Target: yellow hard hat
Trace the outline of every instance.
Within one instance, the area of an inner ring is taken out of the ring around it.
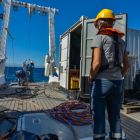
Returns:
[[[100,19],[108,18],[111,19],[115,20],[115,16],[112,10],[108,9],[104,9],[102,10],[101,10],[98,14],[95,19],[95,23],[96,22]]]

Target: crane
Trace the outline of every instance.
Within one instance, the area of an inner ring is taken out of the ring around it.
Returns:
[[[17,10],[19,6],[20,7],[27,8],[30,16],[32,15],[32,13],[36,11],[40,13],[40,15],[46,15],[48,12],[49,29],[49,55],[50,63],[51,67],[49,67],[49,71],[52,71],[49,73],[44,75],[49,76],[48,74],[52,74],[54,63],[55,65],[55,40],[54,23],[54,15],[58,13],[58,9],[54,8],[47,7],[38,5],[25,2],[18,1],[14,0],[0,0],[0,4],[2,2],[4,6],[3,22],[2,27],[1,33],[0,36],[0,85],[4,84],[5,82],[5,77],[4,73],[6,60],[6,46],[7,34],[9,22],[10,12],[11,6],[13,6],[13,8]],[[45,68],[48,69],[48,67]],[[46,59],[45,62],[46,64]]]
[[[7,32],[6,28],[7,29],[8,29],[9,19],[10,14],[11,0],[6,0],[8,1],[5,1],[4,5],[4,9],[3,20],[2,29],[0,39],[0,85],[3,85],[5,82],[5,77],[4,72],[5,68],[6,56],[6,52],[5,54],[6,50],[5,51],[6,46]]]

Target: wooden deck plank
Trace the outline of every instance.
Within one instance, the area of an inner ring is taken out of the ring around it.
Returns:
[[[41,102],[38,96],[37,101],[37,103],[40,107],[41,110],[43,110],[43,107]]]
[[[2,106],[3,102],[2,103],[2,99],[0,99],[0,106]]]
[[[54,100],[51,96],[49,99],[49,101],[52,106],[52,108],[56,106],[57,106],[57,104],[55,100],[55,98]]]
[[[24,102],[22,107],[22,111],[26,111],[27,105],[27,104],[28,103]]]
[[[39,107],[40,109],[38,110],[42,110],[43,108],[43,107],[39,98],[39,96],[37,96],[36,99],[36,103]]]
[[[126,117],[122,123],[124,125],[128,127],[128,128],[131,127],[132,131],[134,131],[135,134],[136,130],[140,129],[140,124],[139,126],[137,121],[136,123],[132,121],[130,120],[132,119],[126,119]],[[126,120],[127,120],[127,121],[126,122]],[[132,130],[132,128],[133,128],[133,129]]]
[[[135,119],[136,120],[140,123],[140,112],[137,112],[129,114],[130,117]]]
[[[122,122],[122,126],[124,129],[128,137],[128,140],[139,140],[140,136],[140,132],[139,134],[140,130],[140,123],[139,123],[136,121],[132,119],[127,117],[128,116],[122,115],[121,114]]]
[[[43,107],[46,107],[44,108],[45,110],[48,109],[52,108],[52,106],[51,105],[49,101],[48,103],[48,98],[46,98],[46,95],[44,93],[40,95],[37,97],[41,100],[43,100],[43,103],[41,103]]]
[[[4,101],[0,100],[0,112],[3,111],[7,110],[7,108],[3,105]]]
[[[35,97],[30,101],[34,103],[34,104],[37,104],[37,105],[38,106],[34,105],[32,109],[33,112],[33,110],[36,111],[40,109],[37,109],[41,107],[38,105],[38,104],[37,97]]]
[[[15,102],[15,101],[16,100],[12,99],[10,107],[11,110],[14,110]]]
[[[36,107],[34,105],[31,107],[31,111],[36,111]],[[34,103],[34,98],[31,98],[30,101],[31,102],[34,104],[35,102]]]
[[[6,106],[9,110],[12,102],[12,98],[9,98],[9,101],[8,101]]]
[[[140,111],[140,106],[138,105],[126,105],[122,107],[124,108],[123,109],[126,114],[132,113],[135,112]]]
[[[47,97],[45,93],[43,94],[44,96],[44,102],[47,108],[45,109],[51,109],[53,107],[50,101],[49,102],[50,98],[47,98],[50,96]],[[49,92],[48,93],[49,95]]]
[[[46,100],[47,104],[48,102],[49,109],[50,109],[56,106],[52,100],[51,98],[47,99]]]
[[[28,109],[26,110],[30,111],[28,110],[33,111],[41,109],[40,108],[40,106],[39,106],[37,101],[33,102],[32,98],[30,98],[26,100],[26,104]]]
[[[18,100],[16,101],[17,103],[17,107],[18,111],[22,111],[23,105],[23,104],[22,100]]]
[[[13,110],[17,110],[17,101],[18,100],[14,99],[15,103],[14,101],[14,106]]]
[[[41,109],[40,104],[39,106],[38,101],[32,102],[31,100],[30,102],[31,110],[34,111],[40,111]]]
[[[21,111],[20,110],[20,109],[18,105],[18,100],[15,100],[14,109],[15,110]]]
[[[47,103],[46,99],[44,99],[44,103],[46,106],[45,110],[51,109],[49,107],[48,101]]]
[[[54,90],[53,95],[51,95],[52,97],[53,102],[54,100],[55,106],[56,106],[60,104],[61,103],[63,102],[61,101],[58,103],[57,99],[58,100],[63,98],[58,94],[60,93],[57,94]],[[51,91],[50,90],[50,92],[51,92]]]
[[[48,98],[48,102],[50,105],[52,109],[54,107],[58,105],[56,103],[52,96],[52,91],[50,90],[49,89],[48,94],[50,97]]]
[[[34,93],[32,90],[33,88],[33,90],[37,87],[34,87],[30,90],[32,91],[27,91],[27,92],[36,94],[32,98],[24,99],[19,99],[12,96],[8,98],[0,98],[0,105],[2,105],[6,107],[12,109],[10,110],[27,111],[37,111],[50,109],[58,105],[63,102],[67,101],[66,95],[62,94],[58,91],[56,91],[50,88],[45,87],[43,90],[43,86],[38,86],[37,88],[39,89],[40,87],[40,91],[38,93]],[[128,137],[128,140],[140,140],[140,134],[137,132],[140,132],[140,113],[134,113],[126,114],[123,112],[122,116],[121,114],[122,122],[122,126],[126,133]],[[8,89],[8,93],[7,94],[9,93],[14,90],[13,88],[10,92],[10,89]],[[6,93],[6,90],[5,91]],[[131,119],[132,118],[134,119]]]
[[[45,99],[43,97],[45,96],[42,96],[42,98],[39,98],[43,108],[41,109],[46,110],[47,108],[47,104],[46,106]]]
[[[48,109],[54,108],[53,107],[53,106],[50,101],[51,100],[46,98],[45,102],[47,105]]]
[[[26,111],[30,111],[31,110],[31,106],[29,102],[26,102]]]
[[[1,102],[3,102],[2,105],[4,107],[6,107],[7,103],[7,99],[5,99]]]
[[[123,111],[121,111],[122,114],[140,123],[140,112],[131,113],[127,114]]]

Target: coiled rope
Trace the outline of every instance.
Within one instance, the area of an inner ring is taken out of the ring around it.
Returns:
[[[61,104],[57,106],[50,110],[50,113],[52,117],[64,123],[70,123],[72,125],[84,125],[91,124],[93,120],[92,117],[92,115],[90,113],[90,108],[88,104],[83,102],[75,101],[71,101],[69,102],[61,103]]]
[[[70,127],[74,137],[74,140],[78,140],[78,137],[73,126],[74,125],[82,126],[83,125],[91,124],[93,120],[92,117],[91,113],[90,115],[90,110],[89,105],[83,102],[75,101],[70,101],[68,102],[62,103],[59,105],[50,110],[50,115],[55,119],[61,121],[61,122],[66,124]]]

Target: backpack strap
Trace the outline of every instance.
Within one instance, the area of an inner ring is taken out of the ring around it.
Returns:
[[[119,37],[119,36],[117,32],[114,32],[113,34],[114,44],[115,49],[114,47],[115,50],[114,61],[114,63],[113,64],[109,64],[109,63],[106,65],[102,65],[99,70],[98,72],[102,72],[102,71],[116,67],[120,67],[118,68],[122,69],[122,66],[120,62],[119,61],[119,39],[118,41]]]
[[[119,65],[119,45],[118,38],[119,38],[117,33],[114,33],[113,37],[115,42],[114,44],[115,46],[115,53],[114,62],[114,66]]]

